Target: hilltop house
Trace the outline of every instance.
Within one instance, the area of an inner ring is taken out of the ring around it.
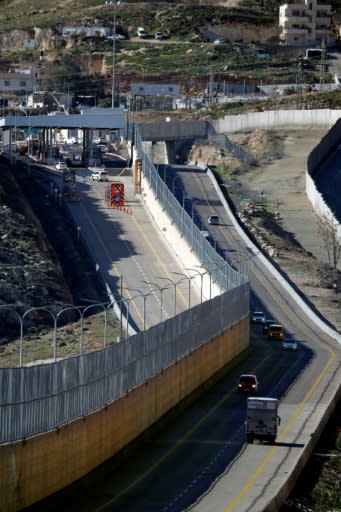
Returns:
[[[304,0],[304,2],[287,4],[281,5],[279,9],[279,25],[280,33],[279,38],[282,45],[304,46],[302,47],[320,45],[323,39],[327,45],[333,44],[333,40],[331,36],[331,6],[323,4],[317,3],[317,0]]]

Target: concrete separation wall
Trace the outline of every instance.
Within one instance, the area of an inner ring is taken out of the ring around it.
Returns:
[[[235,116],[225,116],[222,120],[213,121],[212,125],[216,132],[225,133],[249,129],[260,128],[271,129],[291,126],[308,128],[311,125],[334,126],[325,136],[317,147],[313,150],[308,159],[306,178],[306,186],[307,194],[317,213],[323,214],[334,218],[328,207],[324,202],[321,195],[316,189],[313,178],[313,175],[318,167],[327,157],[336,146],[340,139],[341,115],[341,110],[336,110],[325,109],[308,111],[304,110],[294,111],[270,111],[259,113],[250,113],[245,115]],[[310,309],[304,301],[291,287],[281,275],[270,263],[252,242],[248,240],[248,245],[253,248],[256,254],[258,250],[257,258],[261,258],[276,278],[281,282],[282,286],[292,293],[296,295],[296,300],[303,309],[308,312],[316,324],[325,329],[329,336],[333,337],[338,343],[341,343],[341,335],[327,325],[315,314]],[[217,192],[226,208],[229,208],[218,186],[215,185]],[[240,236],[246,237],[245,233],[240,228]],[[215,182],[213,175],[210,176],[214,184]]]
[[[253,251],[253,256],[250,260],[250,266],[255,258],[261,260],[263,264],[267,266],[269,273],[271,273],[292,296],[294,296],[297,303],[311,318],[320,328],[324,329],[327,334],[341,344],[341,335],[322,321],[309,307],[302,298],[291,286],[271,263],[251,240],[247,236],[238,223],[235,218],[231,214],[231,220],[238,231],[241,238],[243,238],[248,245]],[[212,172],[208,171],[214,186],[224,206],[226,211],[229,211],[229,206],[216,181]]]
[[[207,139],[207,133],[208,123],[205,121],[189,121],[179,122],[173,121],[171,122],[160,122],[139,124],[139,129],[142,140],[155,141],[166,141],[179,139],[183,140],[185,139],[200,138]]]
[[[325,201],[322,195],[316,187],[314,179],[317,173],[340,144],[341,122],[340,118],[323,138],[319,144],[313,149],[308,158],[306,174],[306,194],[318,216],[327,218],[335,225],[337,232],[338,239],[341,240],[341,225],[335,217],[333,212]]]
[[[61,489],[83,476],[112,456],[138,436],[207,380],[248,346],[249,338],[249,318],[246,318],[198,348],[142,385],[130,391],[123,397],[95,413],[76,420],[51,432],[21,441],[0,446],[0,511],[5,512],[13,512],[28,506]]]
[[[222,119],[216,120],[211,123],[217,133],[226,133],[258,128],[271,129],[289,127],[297,127],[307,128],[309,125],[314,126],[318,125],[331,127],[341,116],[341,110],[320,109],[322,110],[286,110],[259,112],[252,112],[244,115],[232,116],[226,116]]]

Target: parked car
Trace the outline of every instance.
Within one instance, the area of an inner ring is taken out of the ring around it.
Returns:
[[[155,36],[155,39],[159,40],[163,40],[167,38],[167,36],[161,32],[156,32],[154,38]]]
[[[254,311],[252,314],[251,318],[251,322],[253,323],[260,324],[264,324],[266,320],[264,312],[260,311]]]
[[[217,37],[219,38],[215,39],[213,43],[215,44],[213,45],[220,45],[225,43],[225,39],[222,37]]]
[[[269,320],[266,320],[263,326],[263,332],[266,334],[268,330],[269,327],[274,324],[279,323],[277,322],[276,321],[272,319],[267,319]]]
[[[118,34],[114,34],[108,37],[108,39],[123,40],[127,39],[126,38],[126,36],[122,34],[116,33]]]
[[[59,161],[56,165],[56,169],[62,171],[67,171],[68,169],[67,163],[63,161]]]
[[[138,37],[143,39],[148,37],[148,35],[144,28],[142,27],[138,27],[137,32]]]
[[[208,224],[215,225],[219,225],[219,219],[218,215],[210,215],[208,218]]]
[[[282,350],[285,351],[297,351],[298,349],[298,345],[296,340],[292,339],[284,339],[282,343]]]
[[[278,340],[282,341],[284,338],[284,331],[282,325],[278,324],[273,324],[269,326],[267,333],[267,338],[270,340]]]
[[[94,171],[93,171],[91,175],[91,179],[94,181],[109,181],[109,176],[107,171],[103,169],[99,169]]]
[[[255,374],[241,374],[239,380],[238,387],[238,391],[241,392],[247,392],[256,393],[258,390],[258,384],[259,386],[258,380]]]
[[[260,50],[256,53],[256,57],[261,58],[268,58],[270,57],[269,53],[266,52],[262,50]]]
[[[67,143],[65,144],[78,144],[78,138],[74,137],[76,136],[70,136],[72,137],[68,137],[65,142]]]

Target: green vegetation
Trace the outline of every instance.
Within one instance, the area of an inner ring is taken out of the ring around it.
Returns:
[[[261,25],[269,28],[277,25],[279,0],[260,2],[253,0],[241,0],[238,6],[233,8],[217,5],[194,2],[129,3],[124,2],[116,6],[116,20],[118,30],[128,35],[130,39],[116,42],[115,62],[118,86],[123,93],[129,89],[132,82],[163,80],[179,83],[185,93],[204,90],[212,76],[214,81],[233,83],[243,80],[247,83],[295,83],[297,79],[297,65],[298,49],[289,56],[279,48],[276,41],[270,51],[270,57],[264,60],[255,56],[256,44],[230,43],[216,46],[206,40],[229,24]],[[45,62],[40,75],[42,88],[61,90],[77,91],[81,87],[83,94],[95,94],[101,103],[110,90],[112,59],[112,42],[98,37],[87,38],[84,34],[45,47]],[[58,42],[63,24],[79,26],[113,26],[114,10],[113,5],[106,5],[104,0],[76,0],[72,2],[45,0],[43,9],[39,0],[17,0],[14,9],[12,1],[1,1],[0,32],[19,28],[33,31],[37,27],[50,29]],[[20,63],[36,63],[39,59],[39,50],[2,52],[0,66],[5,69]],[[308,70],[303,70],[303,83],[308,84],[317,83],[320,79],[319,66],[313,66]],[[82,69],[82,61],[87,62],[95,58],[98,69],[85,79],[88,72]],[[137,40],[136,33],[137,26],[143,26],[152,37],[148,40]],[[159,29],[170,38],[156,43],[152,36]],[[100,61],[104,63],[107,71],[103,71]],[[331,79],[326,72],[324,81]]]
[[[106,332],[104,312],[90,316],[84,320],[82,335],[82,345],[84,353],[103,348],[105,338],[106,346],[116,342],[123,330],[118,320],[113,320],[111,314],[107,314]],[[35,361],[53,360],[54,352],[54,328],[42,330],[36,333],[24,333],[23,342],[23,364],[27,364]],[[56,331],[56,336],[57,358],[64,358],[79,355],[80,351],[80,320],[63,327],[59,327]],[[14,367],[19,365],[20,340],[16,339],[5,345],[1,345],[0,358],[0,367]]]

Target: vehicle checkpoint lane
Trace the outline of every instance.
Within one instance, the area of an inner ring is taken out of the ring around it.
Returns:
[[[148,325],[155,324],[160,320],[161,312],[161,292],[163,318],[174,314],[174,287],[170,282],[167,290],[161,291],[158,287],[163,288],[168,283],[149,276],[165,276],[174,281],[174,276],[171,272],[183,272],[182,268],[172,254],[145,211],[142,203],[135,196],[131,177],[120,176],[120,181],[125,182],[126,196],[126,209],[108,207],[105,201],[105,191],[106,183],[98,182],[91,183],[82,181],[77,183],[82,199],[79,205],[71,202],[68,206],[77,223],[81,228],[81,232],[91,246],[96,268],[106,274],[106,279],[118,293],[121,274],[123,279],[123,287],[128,301],[136,296],[133,302],[136,316],[135,321],[141,326],[143,322],[145,304],[148,304]],[[187,292],[188,284],[185,280],[176,287],[177,297],[177,313],[187,307]],[[191,299],[194,304],[199,302],[200,298],[194,287]],[[137,289],[144,294],[150,294],[147,300],[137,297]],[[145,281],[158,284],[158,286],[147,285]],[[156,307],[152,307],[152,301],[156,303]]]

